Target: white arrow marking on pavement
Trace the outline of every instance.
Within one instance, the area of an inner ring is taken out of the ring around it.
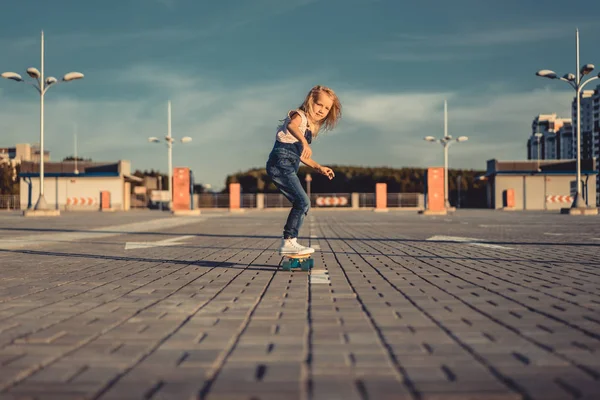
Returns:
[[[505,246],[496,245],[487,243],[483,243],[477,242],[482,239],[462,237],[446,236],[437,235],[426,239],[429,241],[442,241],[457,242],[484,247],[502,249],[513,249]]]
[[[171,246],[175,246],[180,244],[176,242],[194,237],[190,235],[187,236],[182,236],[163,240],[154,242],[126,242],[125,246],[125,250],[158,247]]]

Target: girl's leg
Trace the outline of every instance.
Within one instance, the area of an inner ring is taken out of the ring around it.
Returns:
[[[301,227],[310,207],[310,201],[308,196],[302,186],[299,177],[294,173],[290,174],[274,175],[272,177],[273,181],[277,187],[292,204],[292,209],[291,209],[286,222],[283,233],[284,239],[297,238]]]

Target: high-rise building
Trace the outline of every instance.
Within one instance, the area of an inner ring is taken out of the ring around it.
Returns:
[[[591,159],[596,159],[598,164],[600,160],[600,84],[593,90],[584,90],[581,95],[580,105],[581,119],[580,131],[581,133],[581,153],[580,155],[582,160]],[[576,135],[577,112],[576,111],[576,98],[574,98],[572,104],[572,115],[574,135]],[[600,204],[600,176],[596,182],[596,191],[597,195],[596,204]],[[576,149],[576,140],[572,148]]]
[[[532,130],[527,142],[527,158],[531,160],[540,159],[548,160],[555,159],[576,159],[577,133],[577,119],[576,98],[574,97],[572,103],[571,119],[558,118],[556,114],[540,114],[533,119]],[[581,94],[580,105],[581,119],[580,130],[581,134],[580,151],[581,160],[596,159],[596,165],[600,165],[600,84],[593,90],[584,90]],[[600,173],[596,182],[596,191],[597,195],[596,204],[600,205]]]
[[[572,154],[572,132],[570,119],[557,117],[555,113],[551,114],[539,114],[533,121],[531,134],[527,142],[528,160],[542,159],[546,160],[561,159],[569,159]]]
[[[563,125],[559,129],[557,135],[557,140],[559,140],[561,144],[559,153],[557,151],[557,159],[563,159],[561,160],[571,159],[575,158],[574,154],[575,144],[574,137],[573,126],[571,121],[565,121]]]
[[[593,100],[598,91],[590,90],[584,90],[581,95],[580,105],[581,119],[580,131],[581,133],[581,155],[580,153],[581,159],[591,159],[597,157],[594,153],[594,123]],[[574,99],[572,103],[572,118],[574,126],[576,127],[577,118],[576,99]],[[575,135],[576,133],[576,128],[575,129]]]
[[[38,145],[22,144],[17,144],[13,147],[8,147],[0,148],[0,163],[9,163],[14,166],[24,161],[40,162],[40,149]],[[45,155],[44,160],[49,162],[49,151],[44,151]]]
[[[9,165],[13,168],[14,174],[14,179],[16,179],[16,171],[15,167],[23,162],[40,162],[40,148],[36,145],[32,146],[29,144],[17,144],[13,147],[6,147],[0,148],[0,165]],[[45,150],[45,161],[49,161],[49,152]]]

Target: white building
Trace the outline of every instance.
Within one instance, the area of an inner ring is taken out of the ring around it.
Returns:
[[[110,208],[116,210],[126,210],[130,209],[131,193],[131,182],[141,182],[142,179],[131,175],[130,161],[121,161],[109,163],[91,162],[79,162],[76,170],[73,162],[51,162],[45,163],[44,183],[44,193],[48,206],[60,210],[99,210],[102,192],[108,192],[110,199]],[[39,196],[39,163],[27,162],[21,162],[20,181],[20,201],[22,210],[32,208]]]

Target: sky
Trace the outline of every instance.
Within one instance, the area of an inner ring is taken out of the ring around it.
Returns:
[[[0,13],[0,72],[11,71],[25,75],[26,67],[40,67],[40,32],[45,34],[45,75],[60,78],[69,71],[83,72],[85,79],[52,86],[45,95],[45,146],[54,162],[74,154],[74,135],[78,135],[78,156],[98,161],[130,160],[134,169],[167,171],[167,146],[148,142],[148,136],[164,137],[167,132],[167,101],[172,103],[172,134],[174,138],[192,137],[192,142],[173,145],[173,166],[192,168],[196,183],[209,184],[216,190],[223,189],[227,175],[264,166],[275,139],[276,127],[288,111],[299,106],[310,88],[317,84],[329,86],[338,94],[343,108],[342,120],[335,130],[322,133],[312,144],[314,160],[324,165],[427,167],[443,165],[443,147],[423,140],[424,136],[442,137],[444,133],[444,100],[448,105],[448,134],[469,137],[467,142],[455,143],[449,150],[449,168],[485,169],[487,159],[526,160],[526,144],[534,117],[541,113],[557,113],[559,117],[569,117],[574,91],[567,83],[535,77],[537,69],[552,69],[561,75],[575,71],[575,30],[579,28],[581,64],[600,62],[600,2],[572,0],[567,8],[564,1],[492,0],[466,0],[414,2],[391,0],[106,0],[99,2],[66,0],[21,0]],[[0,79],[0,147],[39,142],[39,95],[31,86]]]

